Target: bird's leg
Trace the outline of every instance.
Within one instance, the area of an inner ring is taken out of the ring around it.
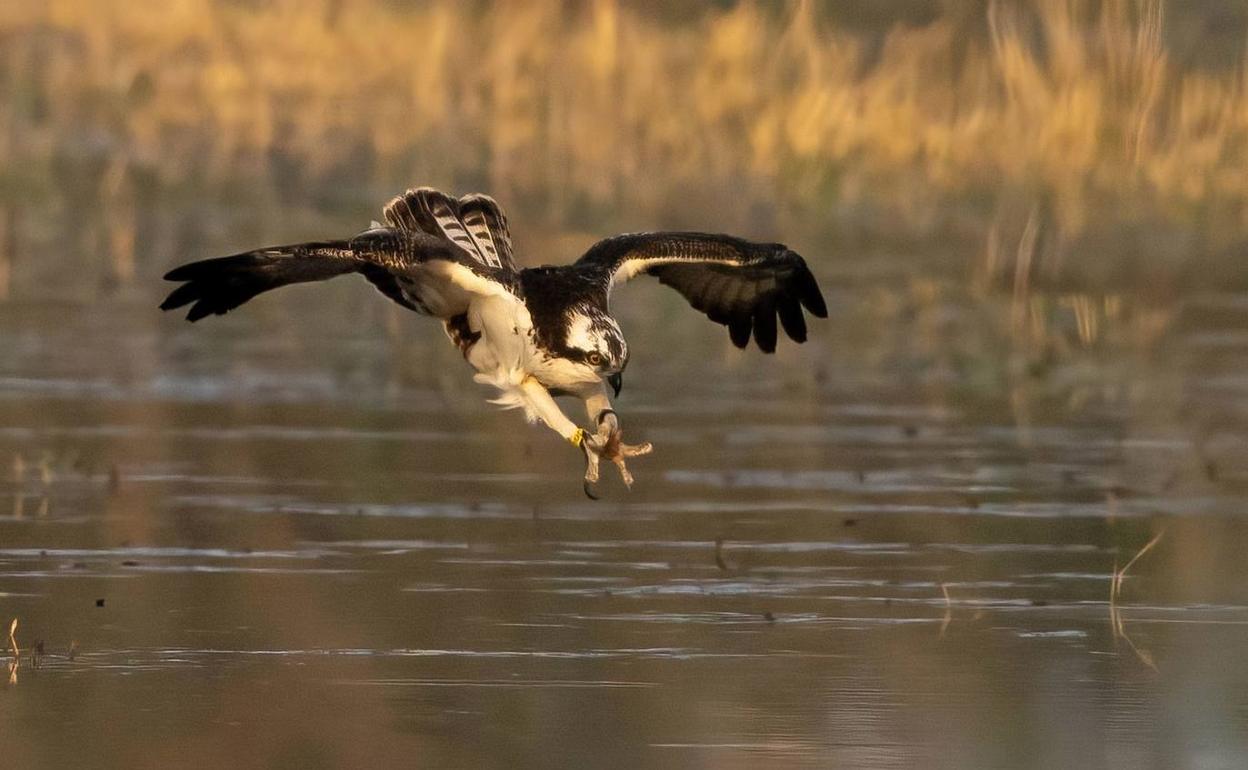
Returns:
[[[547,389],[534,378],[528,377],[521,383],[521,387],[533,411],[541,421],[574,446],[580,448],[586,457],[585,490],[587,496],[596,499],[591,486],[599,480],[599,463],[600,447],[593,444],[592,437],[587,437],[584,430],[575,425],[561,410]]]
[[[618,418],[610,403],[605,387],[600,386],[593,393],[584,399],[587,415],[592,424],[596,426],[597,430],[596,437],[601,439],[603,443],[610,434],[620,430]]]
[[[585,432],[571,421],[560,409],[547,389],[532,376],[524,379],[520,386],[531,409],[541,421],[575,446],[580,446]]]
[[[649,454],[653,448],[649,442],[637,445],[630,445],[622,443],[622,432],[617,415],[611,407],[605,388],[601,388],[584,399],[588,416],[597,426],[597,433],[586,440],[592,452],[612,460],[616,465],[626,486],[632,487],[633,478],[626,465],[627,458]]]

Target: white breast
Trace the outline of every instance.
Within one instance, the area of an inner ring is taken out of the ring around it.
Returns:
[[[487,374],[499,369],[514,370],[527,370],[527,362],[531,355],[531,318],[523,303],[510,294],[485,298],[476,297],[468,304],[467,315],[470,328],[482,336],[470,352],[468,360],[480,373]]]
[[[550,358],[535,345],[531,317],[523,302],[509,294],[485,298],[474,298],[469,304],[467,315],[470,328],[482,336],[468,352],[466,359],[478,371],[474,378],[477,382],[498,388],[502,394],[491,402],[507,408],[523,408],[531,422],[536,419],[536,411],[519,385],[530,376],[547,388],[575,392],[598,384],[598,378],[591,370],[564,359]]]
[[[530,315],[522,302],[509,293],[488,297],[474,297],[468,306],[467,315],[470,329],[480,334],[480,339],[467,351],[466,360],[478,371],[474,378],[477,382],[498,388],[502,393],[491,402],[507,408],[524,408],[529,421],[535,420],[535,414],[519,385],[530,375],[530,362],[534,354],[531,331],[532,324]]]

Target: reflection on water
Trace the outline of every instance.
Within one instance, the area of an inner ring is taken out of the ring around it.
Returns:
[[[61,766],[92,755],[107,767],[236,762],[239,745],[263,767],[555,765],[748,766],[959,767],[1129,765],[1237,767],[1248,746],[1248,662],[1233,653],[1248,641],[1244,444],[1248,405],[1248,300],[1239,295],[1193,297],[1148,352],[1127,343],[1071,350],[1036,370],[995,322],[1011,311],[946,288],[918,305],[906,280],[843,277],[823,266],[838,310],[803,349],[784,348],[774,361],[732,350],[714,329],[658,291],[620,299],[635,355],[620,410],[631,433],[657,443],[632,493],[611,486],[598,504],[582,498],[577,454],[487,406],[435,326],[403,317],[400,336],[382,336],[364,287],[315,287],[256,303],[254,311],[191,327],[152,311],[157,286],[84,305],[17,299],[1,306],[0,417],[0,604],[22,650],[0,704],[12,766]],[[1165,538],[1126,572],[1112,607],[1113,576],[1163,527]],[[653,315],[691,321],[663,329]]]

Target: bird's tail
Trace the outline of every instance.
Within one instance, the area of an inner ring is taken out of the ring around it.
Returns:
[[[348,241],[323,241],[267,248],[225,257],[204,260],[185,264],[167,273],[165,280],[185,282],[169,294],[160,307],[164,311],[191,305],[186,320],[195,321],[212,314],[223,314],[241,305],[261,293],[289,284],[324,280],[360,269],[361,263],[355,256]]]

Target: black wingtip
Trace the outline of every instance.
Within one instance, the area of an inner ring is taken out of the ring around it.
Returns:
[[[229,287],[197,280],[192,280],[173,290],[159,306],[161,311],[168,311],[190,306],[185,318],[192,323],[212,315],[221,315],[236,307],[251,298],[256,292],[241,293],[227,291]]]
[[[776,351],[777,335],[776,306],[774,300],[764,299],[754,311],[754,338],[759,349],[766,354],[772,354]]]
[[[192,272],[188,269],[195,265],[200,264],[202,260],[198,262],[185,263],[170,269],[161,278],[167,281],[185,281],[189,279],[188,272]]]
[[[186,317],[187,321],[193,323],[215,313],[220,314],[225,311],[212,309],[207,306],[201,301],[192,306]]]
[[[795,300],[784,296],[777,302],[777,308],[781,324],[785,332],[791,339],[800,344],[805,342],[807,338],[807,328],[800,304]]]
[[[828,316],[827,306],[821,293],[817,291],[810,300],[802,302],[811,313],[814,316],[821,319],[826,319]]]
[[[804,266],[797,283],[799,299],[802,305],[814,316],[821,319],[826,318],[828,313],[826,303],[816,280],[811,272]]]
[[[236,255],[232,257],[223,257],[207,259],[183,264],[172,269],[165,273],[163,279],[169,281],[186,281],[212,274],[214,270],[223,264],[237,263],[240,255]]]
[[[745,314],[739,314],[731,317],[728,324],[731,342],[738,348],[742,349],[746,348],[749,342],[751,334],[752,316]]]
[[[162,311],[166,311],[179,308],[200,299],[200,292],[195,283],[188,283],[174,289],[166,298],[159,307]]]

